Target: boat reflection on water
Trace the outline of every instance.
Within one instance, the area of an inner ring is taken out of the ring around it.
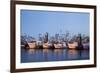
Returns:
[[[43,53],[47,53],[48,55],[49,49],[43,49]]]
[[[54,53],[58,53],[58,54],[62,52],[64,50],[60,49],[54,49]]]
[[[78,58],[78,54],[79,55],[77,50],[73,49],[74,50],[68,50],[68,59],[74,59]]]
[[[34,54],[36,50],[37,49],[29,49],[28,52],[30,54]]]
[[[65,48],[59,49],[28,49],[22,48],[21,51],[21,63],[34,62],[40,62],[55,61],[67,61],[71,60],[69,61],[74,60],[85,60],[89,59],[89,50],[83,50],[69,49]]]

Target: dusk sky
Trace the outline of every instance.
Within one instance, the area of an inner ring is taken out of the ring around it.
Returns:
[[[79,33],[89,35],[89,23],[90,25],[89,20],[90,20],[89,18],[90,14],[89,13],[85,13],[71,12],[63,12],[59,11],[61,12],[47,11],[43,11],[27,10],[21,10],[21,35],[26,34],[31,36],[38,37],[38,35],[39,33],[44,34],[46,32],[47,32],[51,35],[55,35],[57,33],[63,34],[64,33],[67,31],[68,31],[72,34],[77,34]]]

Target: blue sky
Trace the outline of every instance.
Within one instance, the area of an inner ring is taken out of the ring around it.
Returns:
[[[67,31],[68,31],[73,34],[77,34],[79,33],[89,35],[89,18],[90,14],[89,13],[85,13],[71,12],[64,12],[44,11],[28,10],[21,10],[21,33],[22,35],[25,34],[36,37],[38,37],[38,35],[39,33],[44,34],[46,32],[47,32],[51,35],[53,35],[57,33],[62,33],[62,34],[66,32]]]

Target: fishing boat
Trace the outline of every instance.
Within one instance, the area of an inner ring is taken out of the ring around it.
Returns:
[[[54,46],[56,48],[63,48],[63,45],[60,43],[55,43]]]
[[[48,49],[46,48],[50,48],[49,47],[48,41],[47,43],[43,43],[43,48]]]
[[[33,42],[28,42],[26,48],[33,49],[37,47],[36,41],[31,41]]]
[[[70,42],[69,44],[68,42],[68,47],[69,49],[73,49],[77,48],[78,44],[77,42]]]
[[[62,42],[62,44],[63,48],[67,48],[68,47],[66,43],[67,42]]]
[[[37,48],[42,49],[43,49],[43,45],[42,41],[37,41]]]
[[[83,45],[83,49],[89,49],[89,43],[88,42],[86,43],[81,44]]]
[[[43,43],[43,48],[47,49],[48,48],[53,48],[53,45],[51,43],[47,42],[45,43]]]

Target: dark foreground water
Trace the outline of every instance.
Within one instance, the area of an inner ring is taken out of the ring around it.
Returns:
[[[28,49],[22,48],[21,51],[21,63],[34,62],[40,62],[55,61],[61,61],[76,60],[84,60],[89,59],[89,50],[70,50],[66,48],[64,49]]]

